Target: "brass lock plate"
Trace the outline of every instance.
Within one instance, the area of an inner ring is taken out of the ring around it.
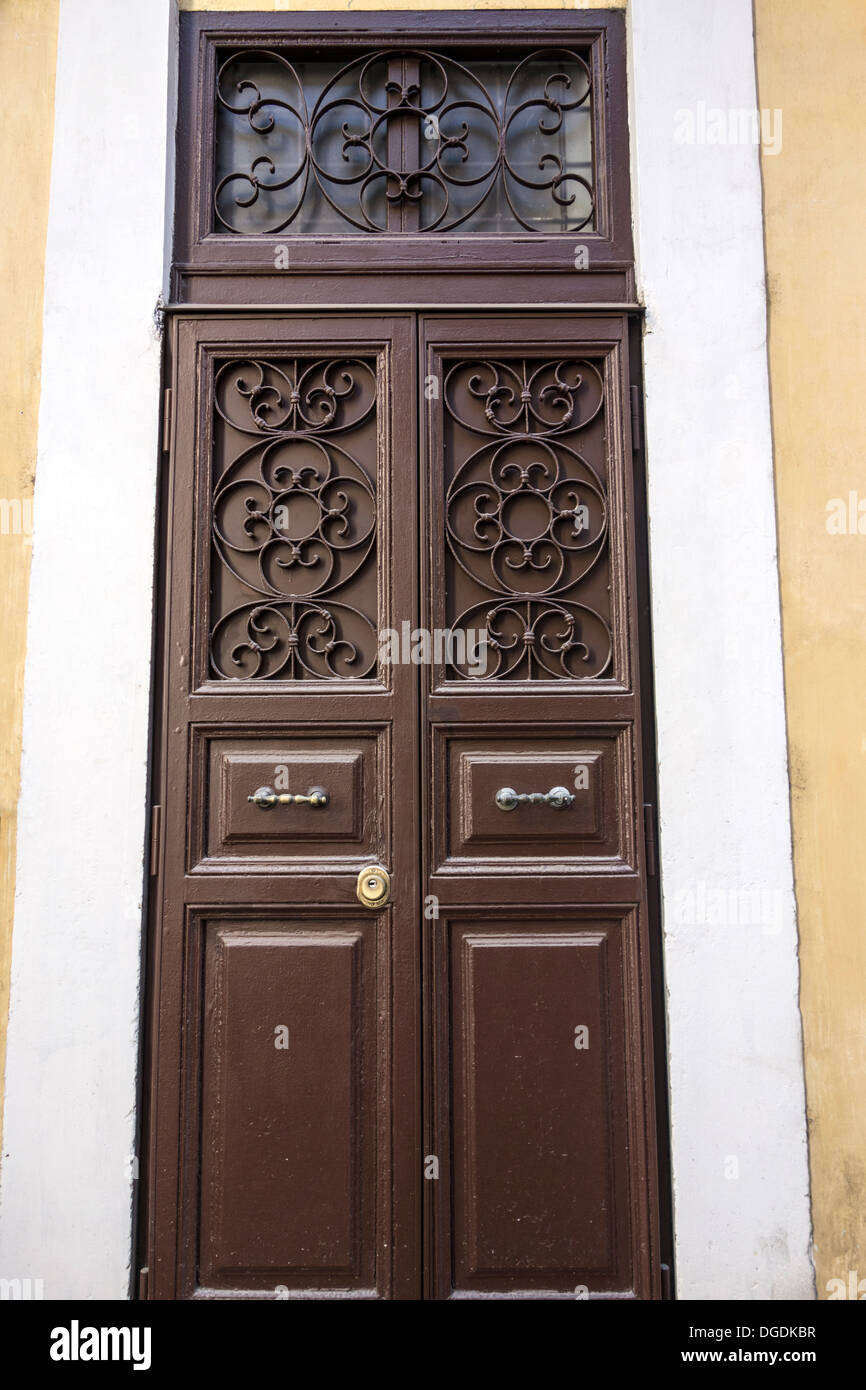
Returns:
[[[356,887],[357,896],[362,905],[369,909],[374,910],[383,907],[389,901],[391,884],[389,872],[382,865],[374,864],[363,868],[358,875]]]

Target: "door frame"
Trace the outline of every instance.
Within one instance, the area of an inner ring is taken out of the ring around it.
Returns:
[[[157,1201],[147,1170],[154,1125],[155,1074],[160,1025],[159,967],[161,903],[159,870],[166,839],[160,818],[164,816],[166,771],[163,765],[162,728],[169,715],[166,662],[168,634],[161,624],[172,592],[171,505],[173,467],[177,448],[194,449],[193,436],[179,441],[178,434],[181,349],[178,339],[188,326],[214,324],[213,342],[227,345],[236,340],[219,332],[220,324],[245,325],[244,343],[253,339],[257,331],[265,335],[276,319],[286,324],[301,321],[309,335],[310,313],[296,309],[261,314],[240,308],[233,313],[202,314],[196,310],[183,308],[171,313],[164,362],[167,409],[163,417],[163,463],[160,472],[160,513],[156,554],[157,598],[155,609],[151,724],[152,734],[150,807],[156,808],[157,837],[151,839],[151,853],[157,856],[149,865],[151,890],[148,896],[146,943],[144,1022],[141,1032],[140,1151],[142,1155],[136,1223],[137,1266],[148,1273],[139,1280],[137,1294],[143,1298],[165,1297],[162,1278],[154,1271],[151,1253]],[[631,672],[631,684],[638,680],[644,779],[645,827],[649,836],[641,855],[646,854],[645,878],[648,916],[646,932],[650,966],[646,975],[648,1035],[643,1046],[652,1056],[652,1069],[642,1080],[651,1087],[655,1161],[652,1179],[657,1228],[660,1297],[673,1298],[673,1241],[668,1110],[663,965],[659,928],[660,902],[657,852],[655,846],[655,780],[653,674],[651,663],[651,628],[648,581],[646,493],[640,417],[626,411],[618,426],[623,438],[623,458],[631,462],[634,514],[629,534],[636,550],[635,573],[639,593],[635,597],[637,669]],[[439,1277],[429,1263],[423,1251],[442,1250],[440,1231],[441,1214],[433,1206],[432,1184],[413,1183],[408,1205],[417,1207],[420,1271],[429,1298]],[[393,317],[411,319],[416,360],[416,392],[418,401],[422,401],[426,366],[421,357],[423,322],[444,317],[441,305],[431,305],[427,312],[383,306],[381,312],[321,315],[322,323],[379,322]],[[432,1069],[428,1058],[422,1062],[422,1047],[436,1047],[435,1037],[427,1025],[419,1032],[417,1050],[419,1098],[412,1136],[416,1150],[421,1153],[421,1125],[435,1122],[430,1097],[424,1098]],[[619,322],[624,340],[620,367],[625,378],[621,397],[625,403],[640,365],[639,317],[608,313],[606,319]],[[419,975],[415,1006],[423,1015],[432,999],[430,932],[425,932],[425,941],[419,944],[418,967],[428,979],[423,985]],[[596,310],[532,314],[537,321],[554,318],[562,322],[600,318]],[[459,316],[466,321],[515,317],[512,309],[481,310],[474,307]],[[419,414],[413,425],[418,453],[416,471],[419,489],[424,472],[424,427]],[[168,1103],[176,1108],[181,1090],[188,1086],[189,1063],[183,1066],[180,1051],[176,1051],[179,1094],[169,1088]],[[411,1294],[412,1279],[400,1274],[393,1287],[395,1297],[420,1297],[421,1291]],[[197,377],[194,394],[186,409],[187,433],[200,407]],[[171,1224],[181,1199],[167,1196],[163,1205],[163,1219]],[[422,853],[419,863],[419,893],[424,880],[425,837],[418,826]],[[178,1168],[180,1187],[192,1180],[182,1161]],[[424,722],[420,721],[419,759],[425,755]],[[207,334],[193,335],[197,349]],[[191,978],[185,966],[185,995]],[[419,495],[419,519],[426,510]],[[201,957],[195,951],[193,969]],[[421,600],[420,590],[416,594],[416,609]],[[183,1054],[189,1057],[189,1048],[183,1044]],[[169,1044],[169,1064],[174,1054]],[[424,700],[420,689],[415,696]]]

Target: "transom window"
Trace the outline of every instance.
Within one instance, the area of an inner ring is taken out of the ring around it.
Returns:
[[[410,48],[319,58],[270,49],[219,52],[216,80],[215,162],[213,232],[239,235],[381,233],[494,234],[513,233],[571,234],[596,227],[592,72],[588,54],[564,47],[530,50],[501,57],[469,56]]]

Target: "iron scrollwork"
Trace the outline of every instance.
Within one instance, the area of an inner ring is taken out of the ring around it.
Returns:
[[[609,670],[613,646],[611,627],[603,612],[580,599],[581,587],[603,560],[608,532],[608,507],[605,487],[598,473],[575,448],[573,435],[584,429],[603,411],[605,386],[593,362],[570,360],[544,362],[502,361],[458,362],[447,371],[444,388],[445,412],[452,426],[485,439],[456,469],[445,499],[445,536],[450,556],[482,597],[453,616],[451,627],[483,633],[488,660],[483,677],[474,676],[465,664],[451,662],[448,674],[465,679],[521,678],[551,680],[598,678]]]
[[[229,605],[213,625],[210,640],[210,658],[214,673],[223,678],[329,679],[370,676],[376,666],[376,624],[369,614],[347,601],[345,590],[372,560],[376,541],[376,499],[374,483],[349,449],[347,436],[369,419],[376,407],[376,379],[372,367],[362,360],[336,359],[283,366],[259,360],[231,361],[217,371],[214,389],[215,411],[232,435],[254,439],[238,452],[215,483],[212,500],[212,558],[233,593],[252,593],[253,599]]]
[[[589,126],[592,95],[591,71],[584,55],[567,49],[541,49],[508,66],[508,74],[489,86],[472,69],[443,54],[416,49],[367,53],[348,62],[327,80],[317,96],[290,59],[277,50],[248,50],[225,57],[217,76],[217,140],[239,130],[253,146],[247,167],[228,169],[217,177],[213,197],[217,231],[266,234],[306,229],[304,213],[309,197],[323,200],[346,229],[372,234],[394,230],[392,209],[417,208],[416,224],[399,230],[446,233],[465,228],[486,204],[496,203],[496,231],[572,233],[593,225],[594,203]],[[247,215],[258,203],[264,214],[253,223]]]

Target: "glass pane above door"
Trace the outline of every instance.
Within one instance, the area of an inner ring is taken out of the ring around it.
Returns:
[[[243,235],[381,233],[427,233],[465,235],[566,234],[595,229],[592,79],[588,57],[568,49],[552,48],[499,58],[457,57],[418,49],[386,50],[340,59],[294,61],[286,50],[254,50],[221,54],[217,75],[213,231]]]

